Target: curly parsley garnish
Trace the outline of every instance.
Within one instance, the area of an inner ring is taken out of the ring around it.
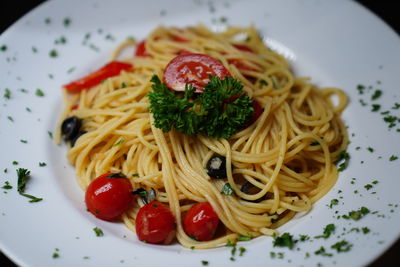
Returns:
[[[158,76],[154,75],[151,80],[153,89],[148,95],[150,102],[150,110],[155,120],[155,126],[165,132],[170,131],[173,127],[178,131],[189,135],[202,134],[216,138],[228,138],[239,130],[243,128],[250,119],[254,111],[253,102],[248,95],[243,92],[243,85],[237,80],[228,76],[223,80],[215,76],[210,77],[210,81],[205,87],[203,92],[195,99],[195,88],[190,85],[186,85],[185,92],[181,98],[173,91],[169,90],[165,84],[161,82]]]

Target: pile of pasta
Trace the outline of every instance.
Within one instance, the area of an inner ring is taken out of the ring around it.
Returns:
[[[65,108],[61,120],[69,116],[76,116],[83,119],[83,129],[87,132],[78,139],[74,146],[69,148],[67,157],[76,169],[76,178],[84,191],[93,179],[106,172],[122,172],[128,177],[134,188],[155,189],[157,201],[167,204],[175,217],[177,225],[177,241],[185,247],[210,248],[236,239],[239,234],[252,237],[276,234],[276,228],[291,220],[296,213],[309,211],[313,204],[330,190],[339,176],[335,163],[348,144],[346,128],[340,116],[347,103],[347,98],[344,92],[336,88],[318,88],[307,78],[294,77],[287,60],[267,47],[254,27],[241,28],[231,27],[222,32],[214,32],[202,25],[183,28],[161,26],[152,31],[146,39],[145,48],[148,55],[118,59],[126,47],[138,45],[134,40],[127,40],[116,49],[111,59],[131,63],[134,67],[91,88],[74,94],[64,93]],[[155,127],[147,95],[151,90],[151,77],[155,74],[162,78],[164,67],[182,51],[205,54],[217,58],[229,71],[233,77],[241,81],[247,94],[262,106],[263,112],[256,122],[236,133],[228,139],[215,139],[202,135],[188,136],[173,130],[165,132]],[[196,202],[210,202],[223,225],[223,230],[211,241],[199,242],[186,235],[182,225],[182,215]],[[212,179],[205,168],[207,162],[215,153],[226,157],[227,179]],[[123,222],[134,232],[135,217],[142,203],[139,199],[122,217]],[[241,191],[241,186],[246,182],[251,183],[255,190],[251,193]],[[228,182],[235,194],[222,194],[221,190]],[[251,51],[239,49],[237,44],[245,44]],[[336,97],[335,105],[332,98]]]

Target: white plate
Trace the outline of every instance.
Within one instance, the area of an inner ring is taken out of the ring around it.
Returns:
[[[208,261],[210,266],[238,265],[265,266],[271,264],[278,266],[292,265],[297,266],[358,266],[368,264],[387,249],[400,235],[400,221],[398,189],[400,185],[398,175],[400,160],[388,160],[392,155],[400,157],[399,124],[389,131],[383,115],[378,112],[371,112],[371,103],[381,104],[381,111],[389,110],[391,115],[400,115],[400,110],[391,109],[395,102],[400,102],[397,90],[400,83],[400,40],[392,30],[364,8],[351,1],[263,1],[201,1],[133,1],[129,0],[109,1],[92,0],[71,2],[58,0],[46,2],[19,20],[0,37],[0,47],[4,45],[8,48],[0,53],[0,187],[8,180],[14,189],[0,191],[0,249],[21,266],[177,266],[202,266],[202,260]],[[201,22],[218,31],[227,24],[242,26],[255,25],[266,38],[267,42],[290,59],[297,74],[311,76],[314,83],[323,86],[336,86],[344,89],[352,99],[343,116],[352,135],[349,150],[351,161],[349,167],[340,174],[339,180],[331,192],[318,202],[310,213],[282,227],[281,232],[289,231],[296,239],[301,234],[310,235],[312,241],[298,242],[293,250],[273,247],[272,238],[264,237],[237,244],[248,249],[242,257],[236,254],[234,262],[230,260],[231,249],[225,247],[206,250],[189,250],[178,245],[168,246],[155,246],[142,243],[120,223],[110,223],[97,220],[85,211],[82,192],[76,182],[73,170],[65,158],[65,147],[54,145],[48,133],[53,132],[62,103],[60,86],[95,69],[107,61],[115,47],[129,36],[141,39],[159,24],[182,26],[195,24]],[[32,203],[17,193],[16,168],[28,168],[33,176],[27,187],[27,193],[44,198],[42,202]],[[363,206],[369,208],[372,212],[358,221],[335,218]],[[337,253],[329,246],[344,239],[353,245],[347,253]],[[313,238],[321,233],[328,223],[336,224],[336,233],[326,240]],[[323,246],[333,257],[314,255]],[[384,94],[373,102],[371,96],[377,88]],[[103,228],[104,236],[96,237],[93,227]],[[359,95],[357,84],[367,85],[364,94]],[[350,229],[368,227],[371,231],[367,234]],[[340,203],[332,208],[328,207],[332,199],[338,199]],[[5,99],[6,87],[11,91],[11,99]],[[38,87],[45,93],[43,97],[35,95]],[[51,57],[49,53],[55,48],[58,57]],[[63,36],[67,43],[54,43]],[[65,17],[69,19],[70,25],[64,25]],[[48,166],[40,167],[39,162],[45,162]],[[58,258],[51,257],[55,251],[59,254]],[[373,186],[368,191],[365,187],[368,183]],[[366,102],[367,106],[360,105],[360,99]],[[271,251],[276,253],[275,259],[270,256]]]

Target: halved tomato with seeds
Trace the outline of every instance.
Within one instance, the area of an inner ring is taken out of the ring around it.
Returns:
[[[191,84],[196,90],[196,92],[202,92],[204,87],[209,81],[209,76],[216,76],[222,79],[226,76],[231,76],[230,72],[226,69],[222,63],[213,57],[203,54],[197,54],[193,53],[189,54],[184,53],[176,57],[169,62],[164,71],[164,80],[168,87],[177,91],[184,91],[186,84]]]

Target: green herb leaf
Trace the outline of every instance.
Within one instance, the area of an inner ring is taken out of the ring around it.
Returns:
[[[294,240],[292,235],[289,233],[283,233],[282,235],[278,236],[274,235],[273,238],[274,238],[273,242],[273,246],[276,247],[287,247],[290,249],[292,249],[293,248],[296,241]]]
[[[250,236],[238,235],[237,238],[237,240],[242,241],[249,241],[253,238]]]
[[[375,90],[375,91],[371,97],[371,100],[375,100],[379,98],[382,94],[382,91],[378,89],[379,90]]]
[[[314,252],[315,255],[327,256],[330,257],[334,255],[332,253],[328,253],[326,252],[324,247],[322,246],[321,245],[320,249]]]
[[[342,252],[346,252],[350,250],[352,246],[353,245],[349,243],[345,240],[341,240],[343,241],[340,241],[336,243],[331,246],[332,249],[336,249],[338,253]]]
[[[5,181],[5,183],[2,187],[2,189],[4,189],[9,190],[13,188],[9,183],[9,181]]]
[[[10,92],[9,88],[7,88],[5,89],[4,98],[9,99],[11,98],[11,90]]]
[[[334,224],[329,224],[324,228],[323,235],[315,236],[315,238],[322,238],[326,239],[330,237],[333,232],[334,232],[336,227],[335,226]]]
[[[229,183],[225,183],[224,187],[222,188],[221,193],[227,195],[231,195],[235,193],[233,189]]]
[[[351,211],[346,215],[341,216],[346,219],[351,219],[356,220],[356,221],[360,219],[367,214],[371,212],[370,211],[369,209],[365,207],[361,207],[359,210],[355,210]]]
[[[38,88],[35,93],[37,95],[35,96],[43,97],[44,96],[44,92],[39,88]]]
[[[93,230],[95,233],[97,237],[100,237],[104,235],[103,231],[99,228],[98,227],[94,227],[96,228],[93,228]]]
[[[331,209],[334,205],[338,205],[339,201],[338,199],[332,199],[329,206]]]
[[[338,170],[340,172],[346,169],[348,166],[350,160],[350,156],[348,152],[344,150],[345,151],[341,151],[336,162],[336,165],[337,163],[339,167]]]
[[[44,199],[41,198],[38,198],[34,196],[25,193],[25,191],[26,185],[30,178],[30,171],[26,169],[22,168],[18,168],[17,171],[18,180],[17,187],[19,194],[32,200],[28,201],[31,202],[38,202]]]

